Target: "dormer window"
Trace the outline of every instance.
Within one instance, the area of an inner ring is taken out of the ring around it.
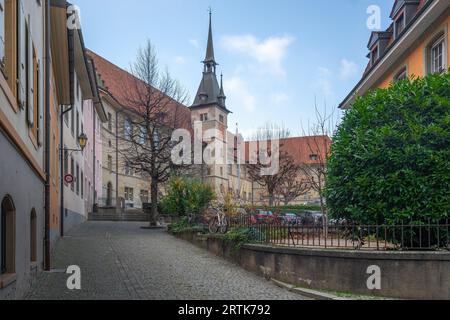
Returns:
[[[378,59],[379,57],[379,53],[378,46],[375,46],[373,50],[372,48],[371,55],[371,65],[374,65]]]
[[[311,154],[310,156],[310,160],[313,161],[318,161],[318,155],[316,154]]]
[[[405,14],[403,13],[396,19],[395,24],[395,38],[397,38],[402,32],[405,28],[406,27],[405,22],[406,22],[405,18]]]

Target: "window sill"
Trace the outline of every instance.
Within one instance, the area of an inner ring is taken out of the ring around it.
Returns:
[[[1,88],[4,92],[7,98],[7,99],[15,113],[18,113],[19,109],[19,107],[16,99],[12,91],[9,86],[7,81],[3,73],[4,72],[0,72],[0,86]]]
[[[17,278],[17,275],[15,274],[5,274],[0,276],[0,289],[3,289],[7,287],[16,282]]]

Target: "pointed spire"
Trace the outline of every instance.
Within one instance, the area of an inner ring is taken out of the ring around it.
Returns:
[[[209,12],[209,28],[208,41],[206,55],[204,62],[205,63],[212,63],[216,66],[214,51],[213,39],[212,24],[212,10],[210,7]]]
[[[209,29],[207,51],[205,60],[203,61],[204,69],[202,79],[193,104],[191,107],[194,108],[209,107],[215,105],[223,109],[227,114],[231,113],[226,107],[226,97],[224,93],[223,80],[223,76],[221,76],[220,85],[217,77],[216,70],[217,64],[215,60],[213,43],[212,22],[212,12],[210,8],[209,13]]]
[[[219,97],[225,97],[223,83],[223,75],[221,72],[221,76],[220,89]]]
[[[219,104],[223,107],[226,108],[226,97],[224,92],[223,79],[223,74],[221,74],[220,89],[218,97]]]

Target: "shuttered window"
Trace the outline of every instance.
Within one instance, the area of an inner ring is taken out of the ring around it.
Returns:
[[[24,109],[26,107],[27,87],[26,65],[27,63],[27,44],[28,40],[27,33],[26,21],[23,9],[22,3],[20,0],[17,10],[18,10],[18,40],[17,46],[18,54],[17,77],[18,78],[17,85],[18,97],[18,101],[20,108]]]
[[[17,97],[17,66],[18,62],[17,53],[17,31],[18,27],[17,18],[18,17],[17,10],[17,0],[0,0],[2,7],[1,13],[0,31],[2,39],[2,51],[1,55],[2,63],[2,70],[10,89],[14,97]],[[16,105],[12,107],[16,110]]]
[[[35,99],[34,94],[35,75],[34,72],[35,68],[33,43],[30,29],[28,25],[26,27],[27,39],[26,43],[27,43],[26,47],[27,51],[26,58],[26,81],[27,95],[26,100],[28,125],[32,128],[35,124],[34,99]]]
[[[5,24],[5,0],[0,0],[0,66],[3,71],[5,64],[5,48],[6,42],[5,37],[6,39]]]

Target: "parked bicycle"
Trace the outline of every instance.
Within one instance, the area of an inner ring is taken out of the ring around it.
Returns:
[[[212,218],[209,223],[208,227],[211,234],[215,234],[219,233],[224,234],[228,231],[229,223],[228,219],[226,216],[225,212],[219,208],[215,207],[210,207],[208,211],[211,216],[212,214]]]

